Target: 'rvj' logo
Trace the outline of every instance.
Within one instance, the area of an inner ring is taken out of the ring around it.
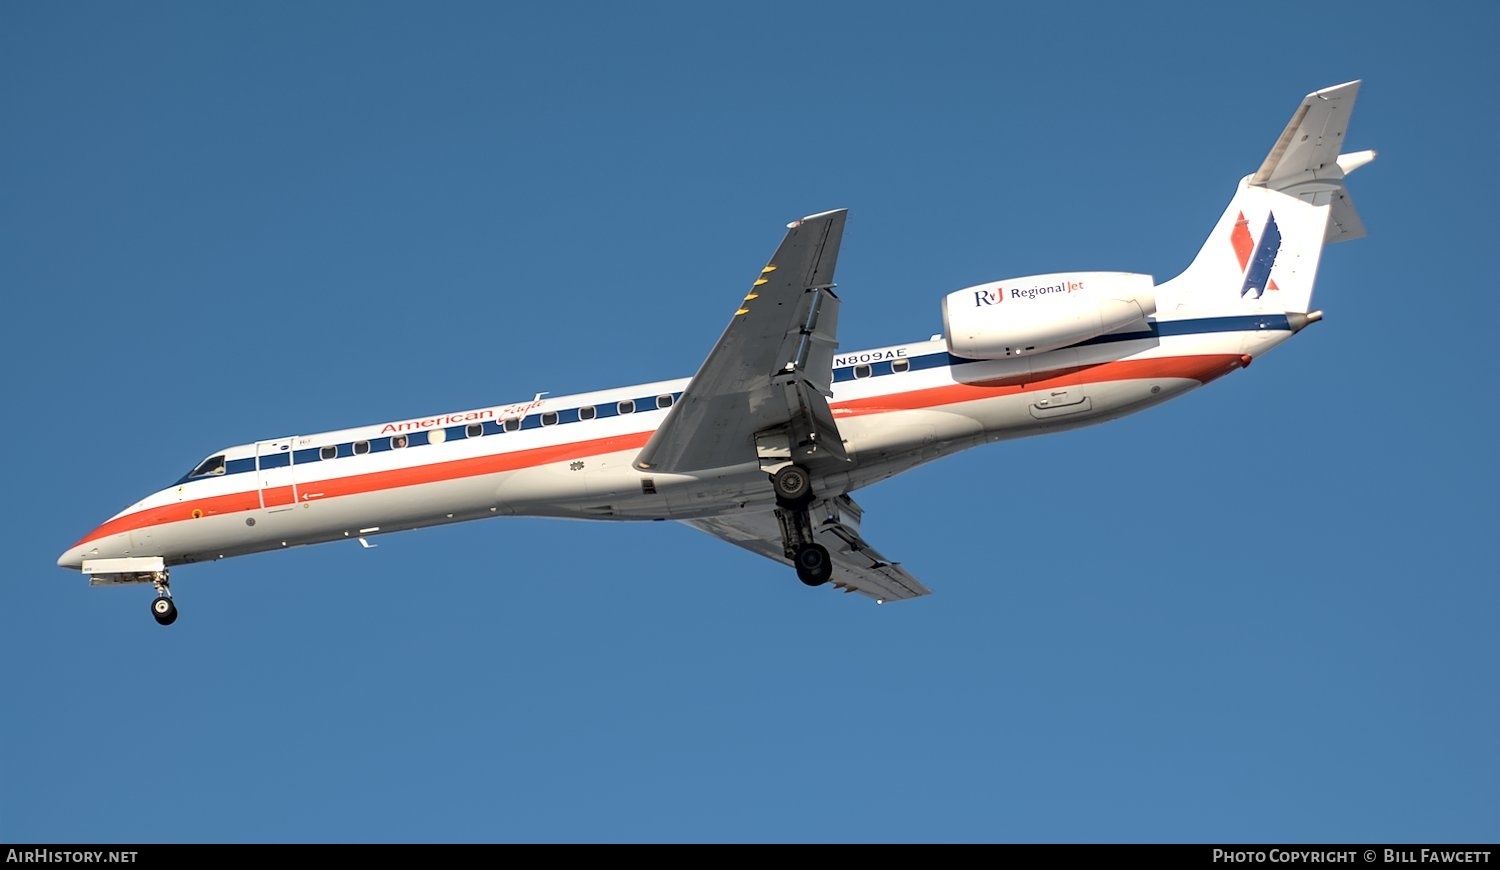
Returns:
[[[1264,291],[1279,289],[1270,277],[1281,245],[1282,237],[1273,213],[1269,213],[1258,246],[1251,236],[1245,216],[1240,211],[1231,236],[1231,242],[1245,279],[1241,289],[1241,296],[1259,300]]]

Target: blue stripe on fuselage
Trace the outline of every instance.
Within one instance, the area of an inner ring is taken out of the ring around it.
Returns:
[[[1284,314],[1246,315],[1148,323],[1145,330],[1112,333],[1090,339],[1071,346],[1082,347],[1127,341],[1152,341],[1162,337],[1237,331],[1290,330],[1290,323]],[[393,447],[390,437],[383,436],[260,456],[262,470],[321,461],[321,451],[328,446],[336,449],[336,459],[429,445],[433,430],[397,433],[407,438],[408,448]],[[923,355],[869,363],[870,377],[891,376],[894,363],[905,362],[909,372],[991,362],[991,360],[969,359],[940,351]],[[587,422],[581,418],[579,407],[526,414],[520,421],[520,430],[541,429],[543,413],[557,413],[559,425]],[[468,425],[482,425],[482,437],[503,434],[504,419],[444,427],[445,442],[465,439]],[[226,461],[224,475],[254,472],[256,468],[255,456]],[[656,406],[657,395],[621,400],[634,403],[634,414],[665,410]],[[618,401],[593,406],[596,420],[622,416]],[[855,364],[834,369],[832,381],[836,383],[855,380]],[[184,475],[174,486],[211,478],[190,478]],[[368,449],[356,454],[354,448],[355,443],[367,443]],[[681,399],[681,392],[672,393],[673,405]]]
[[[1111,333],[1080,342],[1068,347],[1086,347],[1126,341],[1153,341],[1165,337],[1240,331],[1290,330],[1290,324],[1285,314],[1257,314],[1156,322],[1147,322],[1146,329]],[[938,352],[904,359],[912,371],[985,362],[990,360],[959,357],[946,352]],[[854,373],[856,366],[851,365],[835,369],[833,381],[837,383],[856,379]],[[872,371],[871,377],[891,374],[892,362],[869,363]]]

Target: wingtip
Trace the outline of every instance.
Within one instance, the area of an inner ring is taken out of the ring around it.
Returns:
[[[787,224],[787,229],[794,229],[806,222],[838,215],[847,214],[848,208],[840,208],[806,216]]]
[[[1363,80],[1357,79],[1332,86],[1317,90],[1307,96],[1308,99],[1320,98],[1325,99],[1336,93],[1348,91],[1357,91]]]

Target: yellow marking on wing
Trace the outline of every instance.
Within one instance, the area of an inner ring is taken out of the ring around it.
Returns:
[[[749,312],[749,308],[740,308],[735,312],[735,316],[743,315]]]
[[[745,302],[759,298],[757,293],[752,292],[748,294],[744,297]]]
[[[769,283],[769,279],[765,278],[760,278],[754,282],[753,286],[760,286]]]
[[[771,264],[762,269],[762,274],[764,274],[775,271],[778,268],[773,264]]]

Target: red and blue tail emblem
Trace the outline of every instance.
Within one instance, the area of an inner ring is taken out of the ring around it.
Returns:
[[[1259,299],[1265,290],[1279,290],[1270,275],[1282,243],[1282,237],[1273,213],[1269,213],[1258,246],[1252,239],[1244,213],[1240,212],[1231,235],[1231,242],[1245,278],[1241,291],[1242,298],[1254,291],[1252,299]]]

